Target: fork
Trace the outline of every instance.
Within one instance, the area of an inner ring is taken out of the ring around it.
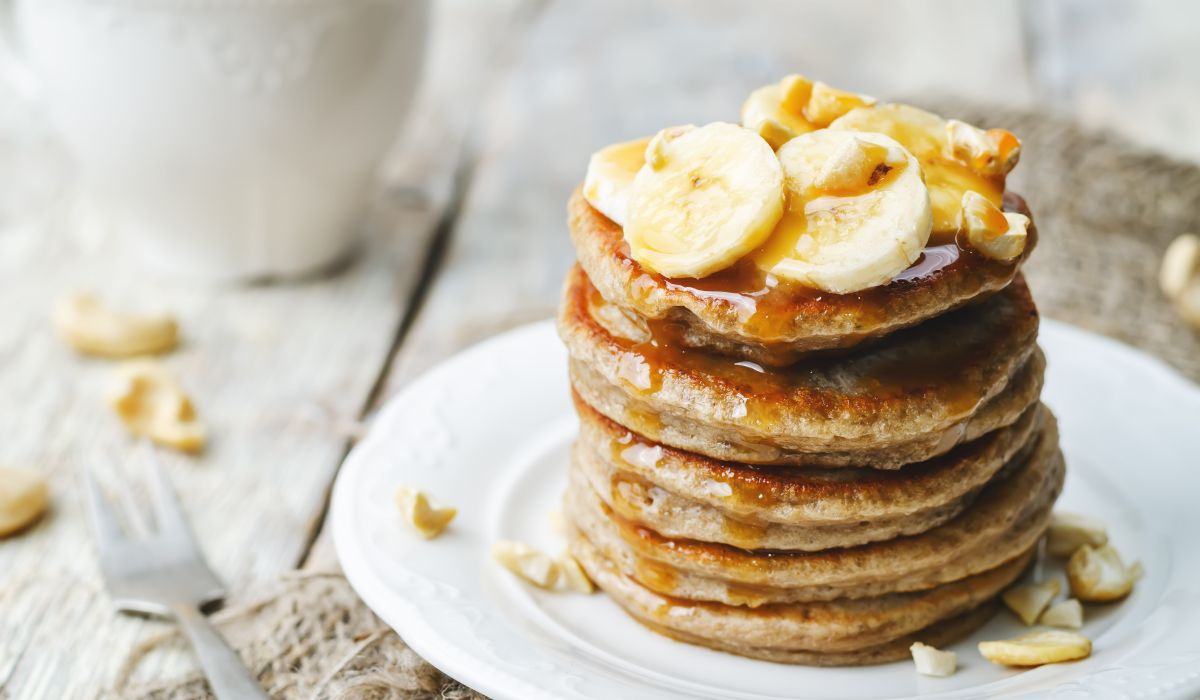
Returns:
[[[214,695],[220,700],[267,700],[267,696],[238,656],[203,614],[201,608],[225,598],[223,585],[204,560],[181,506],[162,468],[153,457],[152,448],[146,448],[150,464],[150,497],[155,528],[152,533],[131,506],[133,496],[127,489],[117,495],[125,503],[128,528],[124,528],[115,507],[105,496],[91,470],[83,469],[83,476],[99,560],[108,591],[119,611],[169,617],[179,624],[198,657]]]

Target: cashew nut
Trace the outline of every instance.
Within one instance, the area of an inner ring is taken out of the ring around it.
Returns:
[[[55,312],[54,319],[59,332],[74,348],[83,353],[105,357],[118,358],[165,353],[178,345],[178,332],[175,320],[164,316],[140,316],[115,310],[104,305],[94,296],[84,293],[72,293],[60,300]]]
[[[162,364],[152,360],[138,360],[123,364],[117,371],[109,395],[109,404],[132,434],[149,438],[159,444],[188,452],[198,452],[204,447],[207,433],[198,419],[191,401],[169,370]]]
[[[0,538],[13,534],[33,524],[46,512],[49,502],[49,492],[46,479],[38,472],[32,469],[15,467],[0,467]]]

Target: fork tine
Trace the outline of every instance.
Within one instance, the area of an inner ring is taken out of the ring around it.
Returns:
[[[187,541],[191,546],[195,546],[193,534],[183,509],[165,471],[151,446],[143,440],[139,449],[148,465],[150,473],[150,491],[152,505],[160,534],[177,537]]]
[[[82,471],[82,477],[89,508],[90,517],[98,548],[102,549],[118,544],[126,539],[118,517],[111,507],[108,500],[104,495],[95,477],[90,469],[85,467]]]

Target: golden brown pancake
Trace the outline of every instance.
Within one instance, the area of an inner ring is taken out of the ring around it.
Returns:
[[[573,464],[617,515],[645,525],[662,535],[722,543],[746,549],[818,550],[852,546],[923,532],[952,518],[968,507],[983,486],[1011,461],[1013,467],[1024,462],[1037,441],[1029,438],[1040,426],[1040,407],[1032,407],[1018,422],[929,461],[899,470],[815,470],[791,467],[763,467],[712,460],[647,441],[598,414],[575,397],[582,428],[572,456]]]
[[[756,608],[676,599],[653,592],[625,575],[581,534],[574,533],[569,549],[595,583],[636,619],[672,636],[741,653],[746,650],[818,654],[851,654],[857,652],[877,652],[880,646],[908,637],[945,620],[952,619],[985,605],[1023,573],[1033,556],[1033,547],[991,570],[920,592],[888,594],[879,597],[799,604],[764,605]]]
[[[569,273],[559,317],[559,332],[569,350],[572,385],[588,404],[611,419],[655,441],[715,458],[752,463],[781,463],[808,466],[868,466],[887,469],[932,458],[957,444],[1014,422],[1036,399],[1041,387],[1043,360],[1035,344],[1039,317],[1022,278],[981,303],[892,334],[860,352],[842,357],[808,361],[785,368],[767,368],[700,350],[689,350],[627,335],[608,309],[612,309],[577,266]]]
[[[1045,529],[1053,503],[1061,489],[1064,470],[1054,421],[1047,411],[1047,421],[1034,450],[1025,463],[987,485],[971,507],[952,520],[920,534],[853,547],[811,552],[759,550],[751,551],[720,544],[664,536],[641,524],[626,519],[609,508],[578,470],[572,470],[564,507],[573,524],[609,559],[640,584],[662,595],[730,604],[760,604],[877,596],[886,593],[926,589],[991,569],[1027,550],[1039,539]]]
[[[1001,262],[984,258],[952,236],[934,236],[920,260],[889,284],[840,296],[775,279],[758,271],[749,260],[702,279],[669,279],[647,270],[631,258],[620,227],[593,208],[577,188],[568,205],[569,225],[579,262],[603,297],[645,324],[668,344],[708,349],[774,366],[788,365],[811,351],[851,347],[922,322],[998,291],[1010,283],[1036,244],[1036,229],[1031,222],[1027,247],[1017,261]],[[1032,216],[1022,197],[1006,192],[1004,209]]]

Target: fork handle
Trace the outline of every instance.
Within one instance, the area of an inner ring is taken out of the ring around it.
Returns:
[[[172,607],[172,613],[189,640],[207,677],[211,690],[218,700],[269,700],[269,696],[264,692],[237,654],[195,605],[177,605]]]

